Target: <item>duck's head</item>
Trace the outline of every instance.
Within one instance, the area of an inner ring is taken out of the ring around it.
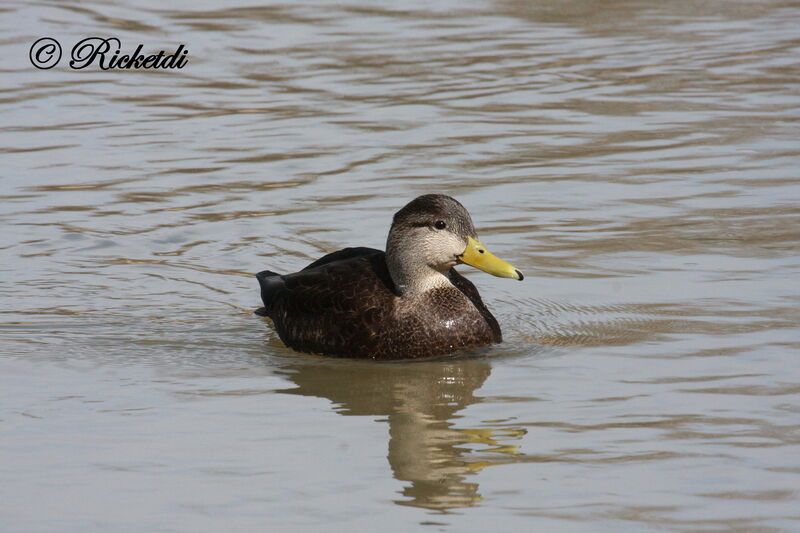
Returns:
[[[401,294],[423,292],[444,283],[449,283],[444,276],[449,269],[459,263],[468,264],[495,276],[523,280],[523,274],[511,265],[493,255],[479,240],[469,213],[458,201],[446,195],[430,194],[414,199],[395,214],[387,241],[387,264],[396,286]]]

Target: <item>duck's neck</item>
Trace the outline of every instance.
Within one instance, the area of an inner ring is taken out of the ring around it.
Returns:
[[[419,254],[417,250],[413,250],[400,246],[394,246],[391,241],[387,243],[386,260],[387,266],[393,282],[400,296],[405,296],[424,293],[437,288],[452,287],[451,282],[445,274],[429,266]]]

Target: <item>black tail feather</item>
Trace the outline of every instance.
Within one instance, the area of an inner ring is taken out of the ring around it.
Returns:
[[[268,270],[264,270],[256,274],[256,278],[258,279],[259,283],[263,283],[263,281],[267,278],[275,276],[280,276],[280,274]]]
[[[255,274],[260,286],[262,302],[264,303],[264,307],[256,310],[255,313],[260,316],[270,316],[271,302],[273,298],[272,295],[283,286],[283,280],[281,275],[268,270],[265,270]]]

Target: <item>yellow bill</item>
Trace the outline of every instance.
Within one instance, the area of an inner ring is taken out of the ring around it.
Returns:
[[[459,262],[472,266],[495,276],[520,280],[524,279],[523,274],[513,266],[495,256],[490,252],[476,239],[472,237],[468,237],[466,250],[458,257]]]

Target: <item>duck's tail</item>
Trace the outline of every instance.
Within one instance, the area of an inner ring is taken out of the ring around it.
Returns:
[[[271,304],[273,299],[273,295],[284,285],[284,281],[281,275],[268,270],[265,270],[255,274],[260,286],[262,302],[264,303],[264,307],[257,309],[254,313],[260,316],[266,316],[271,317]]]

